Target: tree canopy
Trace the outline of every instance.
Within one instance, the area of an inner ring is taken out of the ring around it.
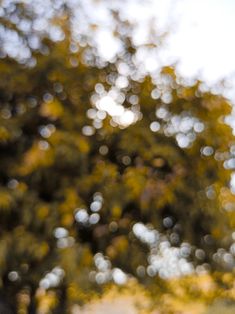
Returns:
[[[146,285],[159,284],[166,279],[217,270],[226,271],[233,269],[235,249],[232,234],[235,225],[234,206],[234,195],[231,189],[231,177],[234,166],[235,142],[231,127],[225,122],[231,111],[231,104],[223,96],[213,92],[198,80],[189,82],[178,75],[173,66],[164,67],[153,73],[143,72],[137,65],[137,55],[140,48],[135,46],[130,36],[122,31],[129,27],[114,14],[116,21],[116,36],[122,44],[122,50],[110,61],[103,61],[89,42],[75,41],[64,17],[56,20],[64,36],[54,41],[45,34],[40,38],[40,45],[34,49],[30,48],[29,58],[20,59],[3,51],[0,63],[0,214],[0,288],[2,301],[10,305],[14,313],[26,303],[28,313],[35,313],[41,297],[47,291],[52,291],[56,297],[50,313],[70,313],[72,305],[85,301],[93,291],[99,291],[103,285],[112,282],[122,285],[133,276]],[[12,28],[8,15],[3,22],[5,32]],[[26,35],[16,28],[15,32],[25,40]],[[157,49],[153,46],[143,45],[144,49]],[[27,294],[28,301],[18,297]],[[15,6],[16,12],[26,12]]]

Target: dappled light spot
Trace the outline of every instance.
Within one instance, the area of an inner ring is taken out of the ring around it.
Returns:
[[[150,124],[150,128],[152,132],[156,132],[159,131],[161,126],[159,122],[155,121]]]
[[[72,67],[77,67],[79,64],[78,59],[74,57],[71,57],[69,60],[70,63]]]
[[[91,100],[92,104],[99,110],[96,113],[95,109],[89,109],[87,112],[88,117],[91,119],[95,119],[97,118],[101,120],[105,119],[107,113],[113,119],[110,121],[111,125],[119,125],[122,127],[126,127],[136,122],[139,118],[139,113],[132,110],[126,108],[122,105],[125,100],[125,96],[120,90],[120,85],[118,88],[112,87],[108,92],[104,90],[103,84],[96,84],[95,91],[97,93],[92,95]],[[136,99],[133,97],[132,102],[136,103]]]
[[[98,223],[100,219],[100,215],[96,213],[94,213],[90,215],[89,219],[89,223],[92,224],[97,224]]]
[[[163,130],[165,135],[170,137],[171,136],[175,136],[178,145],[182,148],[187,148],[191,146],[197,137],[196,133],[200,133],[204,127],[200,120],[190,115],[189,113],[185,112],[179,115],[171,115],[164,107],[160,107],[156,112],[157,117],[163,121]],[[195,131],[195,127],[197,131]]]
[[[85,125],[82,129],[82,133],[86,136],[90,136],[94,135],[95,131],[95,129],[91,126],[86,125],[86,127]]]
[[[189,145],[190,144],[190,140],[188,136],[182,133],[178,133],[176,136],[176,138],[178,145],[182,148],[187,148]]]
[[[196,122],[194,125],[194,131],[198,133],[199,133],[203,132],[204,128],[204,124],[201,122]]]
[[[171,228],[173,225],[173,219],[171,217],[167,217],[163,219],[163,224],[165,228]]]
[[[225,169],[235,169],[235,158],[231,158],[228,160],[224,161],[224,163],[223,164]]]
[[[165,279],[173,277],[178,277],[184,275],[191,274],[195,271],[192,263],[187,259],[191,256],[192,249],[189,243],[181,243],[180,247],[171,246],[171,244],[164,235],[160,233],[155,229],[148,228],[144,224],[140,223],[136,223],[133,227],[133,231],[136,237],[149,246],[150,250],[148,257],[148,261],[149,265],[147,268],[147,274],[151,277],[155,276],[158,274],[161,278]],[[172,219],[167,216],[163,222],[166,228],[172,227]]]
[[[68,230],[64,229],[66,228],[59,227],[54,230],[54,235],[57,239],[67,237],[68,235]]]
[[[161,119],[166,120],[168,118],[169,114],[167,109],[163,107],[160,107],[160,108],[156,110],[156,116]]]
[[[120,105],[116,104],[112,97],[108,96],[104,96],[104,97],[100,99],[101,100],[97,103],[97,107],[102,110],[105,111],[107,111],[108,114],[112,116],[118,116],[123,114],[124,112],[124,108]]]
[[[156,89],[153,89],[151,93],[151,97],[154,99],[159,99],[161,95],[161,91],[160,93],[159,89],[155,88]]]
[[[230,247],[230,251],[233,255],[234,257],[235,255],[235,243],[233,243]],[[234,240],[234,239],[233,238],[233,240]]]
[[[57,82],[55,84],[54,82],[53,88],[54,86],[54,90],[56,93],[60,93],[63,92],[63,85],[61,83]]]
[[[20,277],[17,271],[13,271],[9,272],[8,276],[9,280],[13,282],[17,281]]]
[[[202,155],[203,155],[207,157],[211,156],[214,152],[214,151],[213,147],[209,146],[204,146],[206,147],[202,147],[200,151]]]
[[[208,273],[210,270],[210,268],[208,264],[207,263],[203,263],[205,264],[199,265],[197,266],[195,270],[196,274],[200,275],[204,275],[208,274]]]
[[[118,230],[118,226],[117,222],[113,221],[109,224],[109,230],[112,232],[116,232]]]
[[[42,289],[46,290],[50,288],[57,287],[61,282],[65,274],[64,270],[61,268],[57,266],[58,267],[53,268],[52,271],[47,273],[44,278],[42,278],[39,284],[39,285]]]
[[[50,146],[48,142],[44,140],[40,140],[38,143],[39,149],[42,150],[48,150]]]
[[[111,281],[119,285],[123,285],[127,282],[128,278],[128,276],[119,268],[112,268],[112,265],[108,258],[106,257],[101,253],[97,253],[94,257],[94,262],[97,269],[97,271],[93,272],[93,270],[90,274],[90,280],[94,280],[100,285],[104,284]]]
[[[107,115],[105,111],[101,110],[100,109],[97,113],[97,118],[101,120],[104,120],[105,119]]]
[[[130,125],[135,122],[136,118],[135,114],[130,110],[127,110],[120,116],[121,117],[114,120],[118,121],[121,125],[126,126]]]
[[[87,210],[83,208],[81,208],[75,209],[75,216],[74,216],[76,221],[85,227],[89,228],[92,225],[94,225],[98,223],[100,219],[100,214],[97,213],[101,210],[102,206],[103,199],[101,194],[97,192],[98,193],[95,193],[93,197],[93,201],[90,205],[90,210],[94,213],[89,214]]]
[[[54,125],[53,124],[49,124],[47,125],[43,125],[39,127],[39,132],[41,136],[45,138],[49,138],[55,131],[56,129]]]
[[[121,75],[126,76],[130,74],[130,68],[128,64],[124,62],[119,62],[117,65],[117,69],[118,71]]]
[[[170,104],[172,100],[172,96],[170,92],[166,92],[162,94],[161,98],[162,102],[166,104]]]
[[[206,188],[206,194],[207,198],[212,200],[216,198],[216,193],[213,187],[214,186],[208,186],[210,187]]]
[[[101,129],[103,126],[103,124],[101,120],[100,119],[96,119],[94,120],[93,121],[93,127],[96,129]],[[98,114],[97,115],[98,117]]]
[[[59,238],[57,242],[57,247],[60,249],[64,249],[70,247],[72,247],[74,245],[75,241],[76,240],[72,237],[61,237],[63,238]]]
[[[98,200],[96,200],[92,202],[90,206],[91,211],[95,212],[99,211],[102,207],[102,202]]]
[[[89,216],[86,210],[84,209],[78,209],[75,215],[75,218],[77,222],[84,224],[87,222],[88,222]]]
[[[107,274],[106,274],[102,272],[98,272],[95,276],[95,281],[96,279],[97,284],[101,285],[107,282],[109,278],[108,278]]]
[[[97,110],[93,108],[91,108],[87,110],[87,117],[91,119],[95,119],[97,114]]]
[[[98,83],[95,85],[95,90],[97,94],[103,94],[105,91],[105,89],[103,85],[104,84]]]
[[[109,150],[108,146],[104,145],[102,145],[101,147],[100,145],[99,152],[100,154],[105,156],[106,155],[108,154]]]
[[[10,110],[7,108],[3,108],[1,111],[1,115],[3,119],[7,119],[6,120],[11,118],[12,115],[11,114]]]
[[[43,100],[46,102],[50,102],[53,101],[54,98],[53,95],[47,92],[47,94],[46,92],[43,96]]]
[[[126,166],[130,165],[131,163],[131,158],[128,156],[123,156],[122,159],[122,163]]]
[[[206,255],[205,254],[204,250],[200,249],[197,249],[195,252],[195,254],[196,258],[200,260],[204,260]]]
[[[139,102],[139,97],[136,95],[131,95],[128,100],[130,104],[131,103],[133,105],[137,105]]]
[[[115,85],[118,87],[116,88],[122,89],[127,87],[129,83],[127,78],[124,76],[119,76],[116,80]]]
[[[19,182],[15,179],[11,179],[10,181],[9,179],[7,186],[11,189],[16,189],[19,184]]]
[[[141,265],[137,267],[136,272],[139,277],[144,277],[146,273],[146,270],[144,266]]]
[[[122,285],[126,283],[127,281],[127,277],[125,273],[120,269],[118,268],[114,268],[112,272],[112,276],[115,283],[119,285]]]
[[[73,237],[69,236],[69,234],[68,230],[62,227],[59,227],[54,230],[54,235],[56,239],[57,237],[57,246],[59,249],[63,249],[74,246],[75,240]]]
[[[134,223],[133,230],[134,234],[142,241],[150,245],[150,246],[155,244],[159,237],[159,235],[157,231],[153,229],[147,228],[144,224],[140,223],[136,223],[135,225]]]
[[[235,194],[235,173],[233,173],[231,174],[230,185],[230,189],[233,194]]]

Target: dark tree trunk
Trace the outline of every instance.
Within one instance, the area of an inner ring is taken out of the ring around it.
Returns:
[[[67,304],[67,292],[66,285],[62,285],[59,290],[57,295],[58,299],[58,305],[55,310],[54,313],[55,314],[64,314],[68,313]]]
[[[32,288],[30,292],[30,301],[28,307],[27,313],[30,314],[36,314],[37,308],[37,306],[35,298],[36,289],[34,288]]]

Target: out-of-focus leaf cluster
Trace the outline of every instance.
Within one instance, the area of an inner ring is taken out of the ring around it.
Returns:
[[[231,106],[222,96],[214,94],[198,81],[189,84],[177,75],[173,67],[165,67],[155,73],[143,75],[136,65],[137,48],[133,44],[127,34],[121,32],[127,25],[116,18],[119,31],[115,34],[122,42],[123,48],[113,61],[102,63],[89,43],[74,42],[68,29],[64,25],[65,39],[56,42],[48,38],[41,38],[43,50],[33,48],[30,52],[35,64],[19,63],[9,54],[1,59],[0,66],[0,184],[0,282],[1,298],[25,313],[44,306],[42,313],[67,313],[77,303],[87,301],[94,291],[100,291],[102,286],[111,282],[122,285],[131,277],[136,277],[142,283],[158,289],[158,295],[176,283],[172,278],[191,275],[179,281],[185,289],[199,279],[197,275],[216,270],[230,271],[235,265],[234,208],[234,195],[230,187],[231,172],[235,168],[234,143],[231,127],[225,123],[225,117],[231,113]],[[202,293],[195,282],[192,294]],[[6,30],[13,25],[4,25]]]

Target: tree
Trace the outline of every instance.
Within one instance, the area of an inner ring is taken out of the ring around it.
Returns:
[[[81,301],[95,289],[112,280],[119,284],[124,283],[128,274],[137,277],[143,283],[152,283],[158,275],[163,279],[187,274],[206,269],[231,269],[234,264],[231,236],[235,221],[233,211],[234,196],[230,189],[231,172],[234,166],[234,139],[231,127],[225,123],[225,117],[231,113],[231,105],[223,96],[214,94],[199,81],[189,84],[177,75],[173,67],[163,67],[159,73],[142,75],[135,63],[137,50],[129,36],[122,36],[123,49],[112,63],[101,61],[94,48],[73,42],[69,32],[63,41],[55,42],[47,38],[42,39],[43,50],[31,51],[35,65],[21,64],[9,57],[2,58],[0,66],[1,75],[0,84],[0,144],[1,150],[0,175],[1,187],[0,191],[1,225],[0,257],[1,297],[16,313],[17,307],[26,306],[28,313],[35,313],[41,290],[52,290],[56,295],[53,313],[66,313],[74,303]],[[19,295],[29,295],[29,303],[20,300]]]

